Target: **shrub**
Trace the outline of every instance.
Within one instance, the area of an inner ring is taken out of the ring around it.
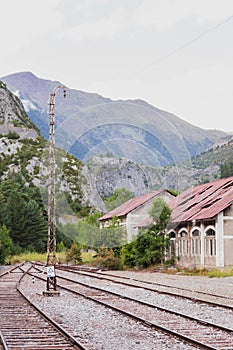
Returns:
[[[17,132],[11,132],[11,131],[6,135],[8,139],[19,139],[20,138],[19,134],[15,133]]]
[[[80,263],[82,262],[81,253],[81,248],[80,244],[76,243],[73,243],[71,247],[67,253],[66,256],[66,261],[69,262],[74,262],[75,264]]]
[[[94,258],[93,265],[102,268],[109,270],[122,270],[123,268],[121,260],[119,257],[115,256],[113,249],[109,249],[104,247],[100,247],[102,248],[99,248],[95,257]]]
[[[216,277],[219,278],[228,277],[232,277],[233,275],[233,268],[228,268],[222,271],[218,269],[211,270],[208,274],[209,277],[212,278]]]

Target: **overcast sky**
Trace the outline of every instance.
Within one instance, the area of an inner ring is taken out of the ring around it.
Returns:
[[[60,81],[68,87],[89,92],[95,92],[113,99],[143,99],[157,107],[166,110],[195,125],[208,129],[216,129],[233,132],[233,0],[19,0],[0,0],[1,18],[0,23],[1,41],[0,76],[23,71],[30,71],[41,78]]]

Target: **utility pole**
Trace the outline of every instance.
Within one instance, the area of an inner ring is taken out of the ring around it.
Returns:
[[[49,296],[59,295],[59,292],[57,291],[56,276],[55,266],[56,264],[56,170],[55,147],[55,117],[54,113],[55,101],[55,96],[58,89],[63,89],[64,98],[66,98],[66,89],[64,85],[59,85],[54,89],[50,95],[49,106],[49,163],[48,168],[49,172],[48,177],[48,230],[47,253],[47,280],[46,291],[42,294]]]

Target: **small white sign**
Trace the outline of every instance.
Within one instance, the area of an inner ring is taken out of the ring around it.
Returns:
[[[47,277],[51,278],[49,277],[55,277],[55,271],[54,266],[47,266]]]

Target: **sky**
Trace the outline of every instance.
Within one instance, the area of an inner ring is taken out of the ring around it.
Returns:
[[[206,129],[216,129],[233,133],[233,0],[19,0],[0,0],[1,16],[0,26],[1,38],[0,77],[17,72],[30,71],[40,78],[59,81],[67,87],[88,92],[94,92],[113,99],[142,99],[158,108],[165,110],[196,126]]]

